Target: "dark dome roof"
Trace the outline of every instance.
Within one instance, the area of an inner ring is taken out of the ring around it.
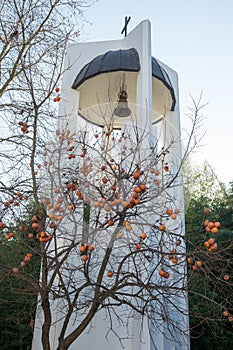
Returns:
[[[125,50],[109,51],[103,54],[96,57],[91,61],[84,66],[78,74],[72,86],[73,89],[77,89],[84,81],[93,77],[99,74],[104,73],[119,71],[139,71],[140,69],[139,57],[136,49],[132,48]]]
[[[120,71],[136,72],[140,70],[140,65],[138,51],[134,48],[124,50],[120,49],[115,51],[109,51],[103,54],[96,57],[84,66],[78,74],[72,86],[73,89],[76,89],[80,86],[87,80],[97,75],[104,73]],[[152,58],[152,76],[160,80],[170,91],[172,98],[173,102],[171,110],[174,110],[175,105],[176,101],[173,87],[166,71],[158,62],[153,56]]]
[[[162,81],[165,86],[169,89],[172,97],[173,103],[171,109],[172,110],[174,110],[175,104],[176,102],[174,90],[171,82],[169,76],[165,70],[158,62],[153,56],[152,58],[152,76]]]

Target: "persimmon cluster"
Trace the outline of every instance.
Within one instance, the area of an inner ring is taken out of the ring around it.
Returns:
[[[178,208],[173,209],[175,210],[169,209],[166,210],[166,214],[172,219],[175,220],[177,218],[177,214],[179,214],[179,212],[180,212]]]
[[[22,193],[18,191],[14,197],[9,199],[4,202],[3,203],[4,208],[5,210],[13,206],[16,207],[20,206],[20,201],[25,200],[27,201],[28,200],[28,196],[23,196],[23,194],[20,194]]]
[[[25,134],[29,133],[29,127],[27,123],[28,122],[20,121],[19,120],[18,125],[22,128],[20,130]]]
[[[33,257],[33,254],[31,253],[27,253],[23,259],[20,263],[20,266],[23,268],[30,262],[32,257]],[[13,267],[12,271],[15,275],[16,274],[19,272],[19,268],[17,267]]]
[[[191,257],[187,257],[187,263],[192,266],[192,270],[194,271],[198,271],[202,266],[202,262],[200,260],[194,261]]]
[[[57,94],[55,98],[52,100],[55,102],[60,102],[61,98],[59,94],[60,90],[60,88],[56,87],[55,90],[56,94]]]
[[[214,222],[207,220],[205,220],[204,223],[205,228],[206,232],[210,232],[215,234],[218,233],[218,229],[219,229],[221,225],[219,221]]]
[[[233,322],[233,316],[226,310],[224,310],[222,314],[225,320],[226,320],[231,323]]]
[[[89,256],[94,249],[94,246],[92,244],[88,245],[89,244],[82,244],[79,248],[79,250],[81,258],[82,261],[85,262],[89,259]]]
[[[211,251],[209,252],[213,251],[217,250],[217,243],[215,242],[215,238],[211,238],[213,237],[210,238],[206,241],[204,243],[205,248],[209,251]]]
[[[162,278],[168,279],[170,275],[168,272],[162,269],[160,269],[159,274],[159,276],[164,277]]]

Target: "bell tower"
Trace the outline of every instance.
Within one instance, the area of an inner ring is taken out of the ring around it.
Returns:
[[[126,18],[126,22],[122,34],[127,34],[124,38],[120,40],[89,42],[72,45],[67,51],[65,60],[60,107],[59,108],[60,123],[61,129],[65,124],[74,133],[84,128],[94,127],[98,130],[117,130],[130,132],[137,128],[139,135],[144,133],[144,145],[149,148],[156,145],[166,147],[176,139],[176,145],[170,148],[170,156],[174,172],[178,169],[181,156],[179,99],[178,90],[178,78],[176,72],[153,56],[151,52],[151,26],[148,20],[143,21],[129,33],[127,33],[127,25],[130,18]],[[104,312],[100,311],[94,318],[91,327],[78,338],[71,346],[71,350],[82,348],[98,350],[119,350],[121,347],[120,342],[128,350],[189,350],[188,315],[187,293],[183,291],[182,295],[172,296],[174,300],[170,303],[175,307],[168,306],[169,316],[164,318],[158,326],[145,317],[143,321],[134,316],[128,323],[129,327],[127,333],[114,311],[110,317],[117,330],[117,337],[112,334],[108,338],[104,337],[108,331],[108,321]],[[175,207],[183,208],[183,195],[182,182],[169,192]],[[52,350],[56,349],[59,332],[59,319],[63,316],[56,313],[55,307],[51,339],[54,339]],[[35,327],[33,350],[40,350],[39,339],[41,335],[40,320],[37,316]],[[170,277],[175,279],[178,273],[185,270],[186,266],[184,261]],[[152,300],[152,312],[161,312],[160,307]],[[179,282],[181,287],[185,282],[185,278]],[[184,217],[180,214],[183,227]],[[154,276],[155,282],[159,284],[159,280]],[[153,218],[147,216],[149,220],[153,223]],[[161,294],[161,305],[163,302],[163,295]]]

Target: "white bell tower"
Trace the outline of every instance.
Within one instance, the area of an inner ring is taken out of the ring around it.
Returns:
[[[158,125],[160,125],[159,137],[161,143],[168,146],[171,140],[176,140],[176,146],[172,148],[170,155],[174,169],[178,165],[181,158],[180,125],[178,86],[178,81],[176,72],[152,56],[151,49],[151,28],[149,20],[144,20],[133,30],[121,40],[105,41],[76,44],[69,48],[66,55],[59,113],[70,129],[74,133],[87,124],[101,128],[124,129],[136,125],[139,131],[147,130],[148,138],[144,143],[156,143],[158,136]],[[112,334],[106,339],[108,327],[104,312],[100,311],[95,317],[92,323],[92,327],[82,333],[80,337],[71,345],[70,349],[74,350],[83,348],[97,350],[120,350],[121,346],[118,337],[122,339],[122,344],[126,350],[189,350],[188,315],[188,307],[187,296],[184,292],[183,297],[177,296],[174,300],[174,305],[180,304],[178,308],[171,309],[169,318],[173,318],[173,324],[177,324],[177,328],[170,332],[170,327],[165,319],[157,329],[156,325],[145,320],[143,327],[136,317],[131,319],[129,331],[131,335],[127,340],[126,330],[119,326],[117,337]],[[59,315],[54,315],[51,337],[54,341],[51,350],[57,350],[57,338],[59,334]],[[36,318],[33,350],[43,349],[40,344],[41,330],[39,317]],[[183,193],[182,186],[178,186],[171,194],[174,204],[177,200],[177,207],[182,208],[183,204]],[[118,323],[113,313],[112,322]],[[124,108],[119,111],[115,108]],[[181,269],[186,268],[184,263]]]

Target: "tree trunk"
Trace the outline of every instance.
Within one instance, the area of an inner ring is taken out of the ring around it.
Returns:
[[[46,299],[42,301],[42,306],[44,313],[44,322],[42,328],[42,340],[43,350],[50,350],[50,342],[49,335],[50,331],[51,319],[50,307],[48,299]]]

